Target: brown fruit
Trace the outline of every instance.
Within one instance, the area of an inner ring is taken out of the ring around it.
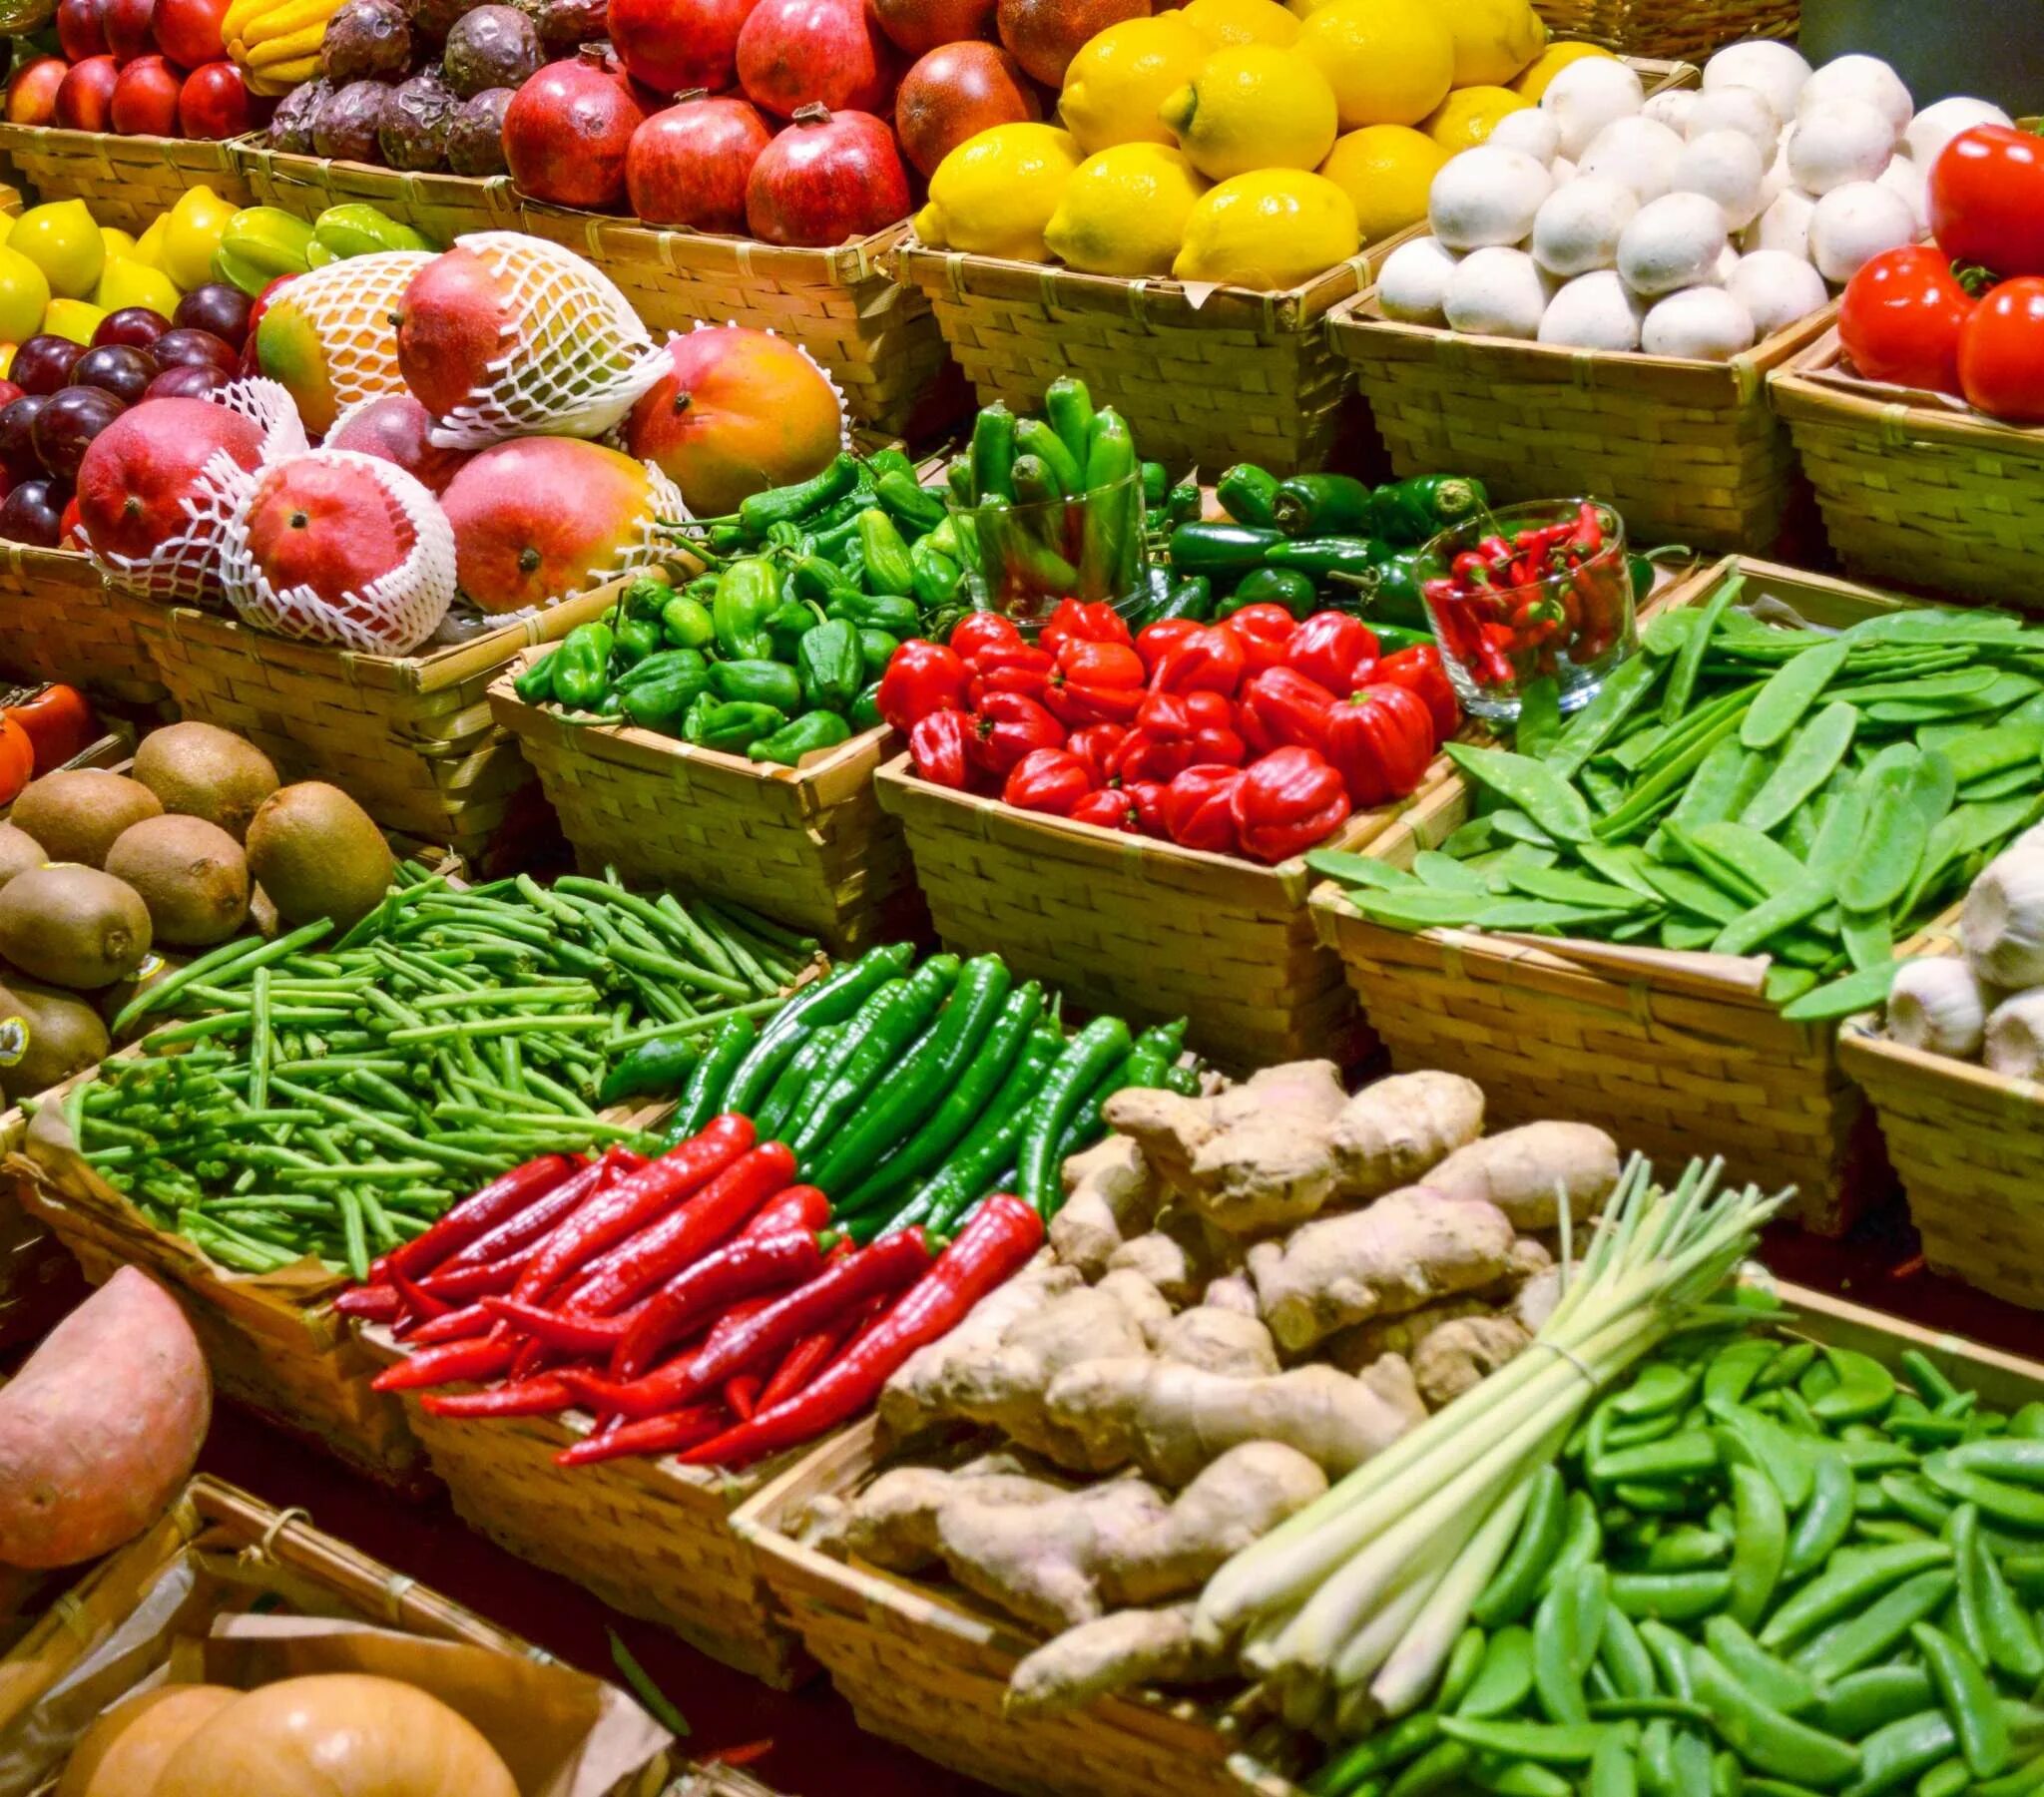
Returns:
[[[149,911],[154,939],[160,944],[205,948],[224,941],[241,927],[248,911],[250,884],[248,865],[241,845],[220,826],[196,817],[167,815],[138,822],[122,834],[108,853],[106,871],[134,887]]]
[[[17,797],[8,820],[45,849],[49,860],[101,868],[112,843],[134,822],[162,814],[164,806],[151,788],[135,779],[103,769],[58,769],[31,782]]]
[[[247,845],[249,868],[284,921],[295,924],[326,917],[344,929],[380,903],[394,873],[395,861],[375,822],[347,794],[324,782],[308,781],[282,787],[263,802],[250,826]]]
[[[256,809],[280,784],[275,768],[263,751],[232,731],[205,722],[187,721],[165,726],[142,739],[133,764],[133,776],[153,791],[166,811],[202,818],[220,827],[240,843]]]
[[[107,1028],[96,1011],[73,995],[18,980],[0,990],[0,1091],[11,1104],[46,1091],[106,1057],[111,1045]]]
[[[50,858],[41,845],[24,830],[10,822],[0,822],[0,887],[19,873],[42,865]]]
[[[32,979],[75,990],[92,990],[118,982],[138,966],[151,949],[151,918],[140,896],[122,880],[93,868],[70,863],[58,863],[20,873],[0,891],[0,955]]]
[[[1031,77],[1053,89],[1061,88],[1067,65],[1082,47],[1111,24],[1152,14],[1151,0],[998,0],[997,21],[1000,39]]]

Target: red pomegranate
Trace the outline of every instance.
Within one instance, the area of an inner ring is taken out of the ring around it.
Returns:
[[[752,169],[774,135],[757,109],[741,98],[692,96],[646,120],[632,136],[627,165],[627,185],[632,210],[640,219],[655,225],[687,226],[706,231],[743,234],[747,229],[747,188]]]
[[[626,196],[626,166],[631,137],[646,116],[625,72],[603,45],[587,45],[574,57],[544,66],[519,88],[504,116],[503,139],[508,169],[517,186],[536,199],[568,207],[608,210],[621,206]]]
[[[891,41],[909,57],[920,57],[943,45],[991,36],[996,0],[867,0],[878,22]]]
[[[629,74],[659,94],[668,98],[692,89],[723,90],[733,83],[739,34],[759,0],[609,0],[608,35]]]
[[[1031,77],[1051,88],[1061,87],[1068,63],[1086,43],[1112,24],[1152,14],[1151,0],[997,0],[997,26],[1001,41]]]
[[[905,217],[911,208],[908,181],[892,134],[885,122],[861,110],[833,113],[819,105],[800,108],[792,125],[778,135],[755,163],[748,188],[747,217],[754,236],[781,245],[828,246],[877,231]]]
[[[800,107],[818,103],[835,111],[883,112],[891,100],[898,64],[891,46],[877,29],[862,0],[760,0],[741,31],[737,48],[737,74],[748,98],[768,111],[791,119]]]
[[[923,56],[903,78],[896,99],[895,126],[903,154],[924,177],[931,176],[950,150],[979,132],[1005,124],[1039,121],[1043,115],[1037,92],[1013,57],[994,44],[969,41],[950,43]]]

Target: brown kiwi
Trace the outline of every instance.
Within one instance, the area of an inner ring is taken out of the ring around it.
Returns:
[[[9,822],[0,822],[0,887],[20,872],[42,865],[50,859],[43,846],[24,830]]]
[[[241,843],[256,808],[280,785],[277,771],[267,756],[247,739],[219,726],[194,720],[168,725],[143,738],[133,762],[133,776],[154,791],[167,811],[200,817],[222,828]]]
[[[249,909],[250,881],[245,851],[228,831],[200,817],[168,814],[131,825],[107,852],[106,871],[135,887],[149,911],[156,943],[205,948],[224,941],[242,925]]]
[[[45,849],[49,860],[101,868],[113,841],[133,823],[162,814],[164,808],[154,792],[138,781],[104,769],[58,769],[31,782],[17,797],[8,820]]]
[[[104,1058],[111,1048],[108,1032],[98,1013],[71,994],[18,981],[0,989],[0,1091],[10,1103],[44,1092]]]
[[[121,980],[140,964],[151,948],[152,934],[148,909],[133,888],[112,875],[73,863],[56,863],[19,874],[0,889],[0,956],[34,980],[75,990],[93,990]]]
[[[325,782],[307,781],[283,787],[262,802],[250,826],[247,843],[248,865],[283,920],[294,925],[326,917],[345,928],[380,903],[394,873],[395,861],[375,822],[345,792]]]

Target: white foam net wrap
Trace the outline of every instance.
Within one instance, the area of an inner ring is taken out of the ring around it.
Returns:
[[[687,522],[691,517],[679,488],[656,463],[643,462],[649,481],[648,507],[635,522],[633,537],[616,564],[592,578],[592,587],[669,558],[674,552],[674,542],[659,529],[662,522]]]
[[[399,371],[393,315],[413,275],[434,257],[432,252],[404,250],[373,253],[329,263],[295,279],[280,295],[302,313],[317,335],[323,353],[326,378],[338,412],[369,399],[408,390]]]
[[[382,655],[404,655],[431,637],[445,616],[456,589],[453,531],[436,499],[415,477],[393,463],[353,451],[319,449],[281,460],[240,480],[239,501],[230,520],[221,551],[223,585],[230,603],[245,623],[298,641]],[[329,600],[304,584],[279,590],[272,586],[251,550],[250,531],[256,508],[274,499],[279,484],[310,468],[353,471],[371,482],[389,508],[398,540],[409,544],[401,563],[362,587]]]
[[[204,603],[220,595],[219,553],[245,472],[226,451],[217,451],[204,467],[201,480],[183,502],[184,526],[140,559],[89,549],[91,558],[109,586],[168,605]],[[304,451],[308,442],[291,395],[275,381],[250,377],[206,396],[209,403],[220,404],[254,421],[263,433],[258,466]]]
[[[657,381],[666,364],[633,307],[616,285],[594,265],[562,245],[520,233],[492,231],[461,236],[456,245],[481,257],[509,288],[506,350],[486,366],[488,380],[437,422],[431,440],[447,448],[482,448],[511,436],[556,435],[596,439],[619,424],[639,397]]]

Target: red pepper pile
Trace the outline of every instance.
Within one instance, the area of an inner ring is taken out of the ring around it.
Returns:
[[[946,646],[918,640],[903,644],[890,662],[876,698],[883,718],[907,732],[917,772],[938,785],[993,795],[1019,808],[1277,864],[1319,842],[1357,810],[1404,797],[1416,788],[1442,739],[1459,726],[1460,710],[1436,652],[1421,646],[1379,659],[1376,636],[1352,615],[1325,611],[1298,623],[1278,604],[1248,606],[1215,626],[1172,619],[1132,634],[1110,605],[1067,600],[1055,610],[1032,646],[1000,615],[976,612],[956,625]]]
[[[1550,525],[1522,529],[1509,539],[1495,532],[1453,557],[1447,574],[1424,581],[1422,590],[1443,645],[1479,686],[1496,688],[1559,674],[1564,664],[1589,668],[1611,652],[1623,627],[1630,574],[1626,559],[1607,531],[1603,509],[1586,501],[1573,514]]]
[[[942,1252],[915,1227],[859,1247],[827,1230],[830,1203],[817,1187],[794,1184],[794,1154],[780,1141],[758,1143],[748,1119],[728,1114],[652,1162],[616,1146],[594,1161],[551,1153],[512,1170],[464,1201],[423,1234],[373,1263],[370,1280],[337,1300],[343,1314],[389,1324],[414,1352],[373,1381],[380,1392],[479,1384],[481,1390],[424,1396],[421,1406],[437,1417],[482,1419],[554,1414],[579,1406],[596,1414],[597,1430],[556,1457],[569,1466],[634,1454],[680,1453],[687,1463],[742,1466],[798,1444],[860,1414],[911,1352],[948,1332],[978,1300],[1022,1266],[1042,1243],[1043,1223],[1035,1211],[1006,1193],[986,1199]]]

